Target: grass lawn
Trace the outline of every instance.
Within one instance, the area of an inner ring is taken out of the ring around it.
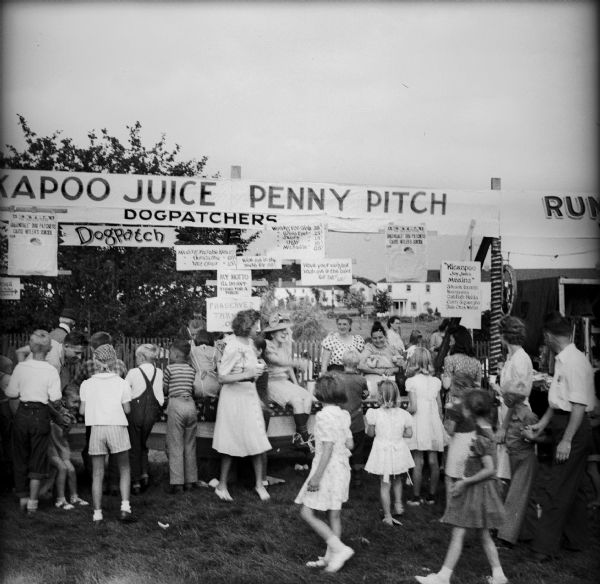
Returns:
[[[167,495],[168,472],[162,455],[153,457],[153,483],[146,493],[131,500],[139,520],[136,524],[123,525],[118,522],[119,498],[106,496],[104,505],[105,519],[103,526],[92,525],[90,508],[60,511],[43,501],[35,519],[19,513],[14,495],[0,494],[2,531],[0,538],[2,583],[11,584],[42,584],[267,583],[369,583],[378,584],[414,582],[412,576],[438,570],[448,543],[450,528],[438,523],[443,506],[408,508],[402,526],[388,527],[381,523],[378,499],[378,478],[368,475],[361,489],[352,489],[348,508],[343,511],[344,539],[357,553],[338,574],[330,575],[306,568],[303,564],[324,551],[324,544],[300,519],[293,500],[308,471],[295,471],[289,461],[275,460],[270,463],[269,473],[287,480],[286,484],[271,488],[272,500],[264,505],[251,490],[240,484],[232,485],[233,505],[219,501],[210,489],[202,489],[180,495]],[[600,554],[600,530],[597,512],[592,519],[594,536],[587,551],[579,553],[564,552],[558,560],[541,566],[529,562],[527,549],[500,550],[504,569],[512,584],[579,584],[597,581],[598,558]],[[467,541],[453,581],[458,584],[481,584],[490,570],[478,541],[471,534]],[[80,495],[90,500],[89,486],[81,478]],[[163,530],[157,522],[170,525]],[[81,468],[79,456],[74,461]]]

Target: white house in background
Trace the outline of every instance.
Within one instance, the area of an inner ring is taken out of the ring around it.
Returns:
[[[279,281],[277,286],[274,291],[275,300],[286,303],[292,300],[300,302],[304,301],[314,305],[317,302],[314,291],[318,289],[319,302],[322,307],[344,307],[343,297],[344,292],[341,288],[333,286],[315,287],[302,286],[300,282],[294,281]],[[353,283],[349,289],[362,291],[366,303],[372,303],[374,293],[377,288],[377,284],[365,278],[359,277],[353,277]]]
[[[388,292],[392,301],[391,314],[402,316],[417,316],[423,313],[427,313],[429,308],[434,312],[442,309],[443,284],[439,280],[439,271],[428,271],[428,280],[435,280],[437,275],[437,281],[396,283],[390,283],[383,281],[377,283],[377,289],[384,290]],[[491,299],[491,284],[489,280],[489,274],[482,272],[481,293],[481,308],[482,312],[490,309]]]

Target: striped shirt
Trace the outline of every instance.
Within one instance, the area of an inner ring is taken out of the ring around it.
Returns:
[[[163,385],[164,394],[170,398],[177,397],[187,397],[193,395],[193,385],[196,373],[193,367],[187,363],[172,363],[165,369]]]

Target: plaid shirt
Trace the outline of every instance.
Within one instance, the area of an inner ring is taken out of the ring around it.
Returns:
[[[99,372],[97,367],[93,359],[89,359],[82,364],[79,370],[71,382],[73,384],[79,386],[84,380],[89,379],[93,375]],[[121,378],[125,378],[128,370],[123,360],[117,359],[116,364],[116,372]]]

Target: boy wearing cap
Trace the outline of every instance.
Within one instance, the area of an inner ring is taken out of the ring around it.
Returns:
[[[60,314],[58,326],[50,332],[50,337],[59,343],[62,344],[67,334],[70,333],[76,322],[76,310],[69,308],[64,308]]]
[[[51,346],[49,332],[37,329],[30,337],[29,347],[31,352],[31,358],[18,364],[15,368],[5,391],[6,397],[19,399],[19,404],[13,423],[13,461],[15,488],[22,509],[26,509],[29,515],[33,515],[37,510],[41,480],[47,476],[48,452],[50,437],[50,415],[48,402],[55,402],[61,399],[60,380],[58,371],[45,360]]]
[[[94,362],[97,372],[80,385],[80,413],[85,416],[85,425],[91,427],[89,443],[89,454],[92,460],[92,477],[93,521],[98,523],[104,519],[101,507],[105,457],[108,453],[115,455],[119,470],[119,487],[122,499],[119,519],[124,522],[136,521],[132,514],[129,500],[131,480],[129,459],[130,441],[127,428],[128,424],[126,415],[130,412],[131,391],[128,383],[117,374],[117,355],[112,345],[104,344],[93,350]]]

